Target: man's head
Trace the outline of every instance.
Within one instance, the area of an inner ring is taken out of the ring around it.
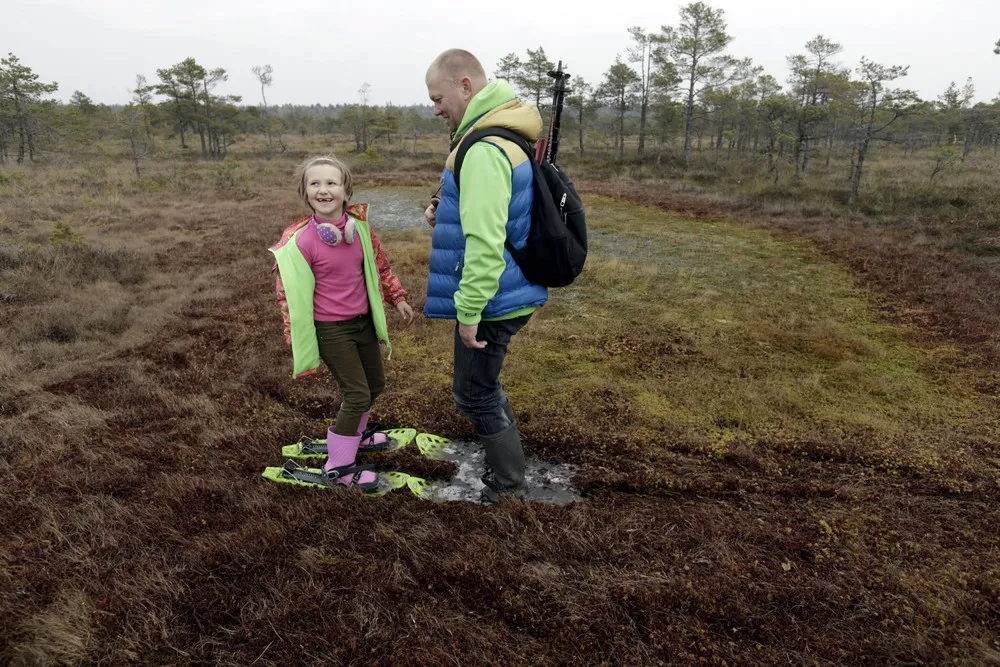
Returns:
[[[443,118],[453,132],[458,129],[471,99],[486,86],[486,74],[480,62],[470,52],[459,49],[449,49],[438,56],[429,67],[425,79],[429,96],[434,105],[435,114]]]

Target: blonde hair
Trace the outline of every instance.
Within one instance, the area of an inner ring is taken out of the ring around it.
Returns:
[[[342,184],[345,191],[345,209],[353,194],[353,177],[351,172],[345,163],[331,154],[331,155],[314,157],[307,160],[298,168],[299,179],[298,188],[298,193],[306,205],[312,208],[308,201],[306,181],[306,176],[307,172],[311,167],[321,165],[329,165],[339,170],[342,176],[343,182]]]

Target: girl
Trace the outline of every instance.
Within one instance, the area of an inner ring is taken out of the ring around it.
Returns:
[[[352,175],[346,165],[334,157],[316,157],[302,165],[298,193],[313,213],[285,229],[279,242],[269,250],[275,255],[277,300],[283,315],[285,339],[292,349],[295,378],[314,373],[322,361],[329,367],[344,397],[334,425],[327,432],[328,459],[324,467],[326,483],[358,486],[366,492],[377,489],[377,475],[356,466],[356,455],[361,445],[373,450],[385,446],[387,439],[384,433],[365,434],[373,402],[384,388],[385,380],[379,340],[385,341],[391,356],[383,299],[395,307],[407,325],[413,320],[413,310],[406,302],[407,292],[393,271],[377,237],[367,223],[367,203],[348,205],[353,193]]]

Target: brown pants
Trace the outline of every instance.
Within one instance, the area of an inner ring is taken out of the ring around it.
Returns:
[[[335,322],[316,322],[319,350],[320,356],[335,378],[342,395],[342,403],[336,419],[335,432],[339,435],[355,435],[362,415],[371,408],[376,398],[384,389],[385,379],[381,350],[370,313],[350,320]]]

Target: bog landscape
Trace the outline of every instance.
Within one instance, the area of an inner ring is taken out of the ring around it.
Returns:
[[[403,489],[378,497],[273,484],[260,477],[265,466],[281,465],[281,445],[324,433],[340,402],[329,372],[293,381],[267,248],[306,210],[295,192],[295,167],[309,156],[336,153],[355,171],[355,200],[371,203],[371,221],[417,310],[424,302],[431,231],[422,217],[448,151],[447,131],[428,106],[373,106],[362,88],[357,103],[335,107],[266,104],[273,69],[256,66],[264,101],[225,95],[226,71],[189,59],[139,77],[130,105],[108,106],[58,88],[11,53],[0,66],[0,661],[6,664],[392,664],[715,664],[996,664],[1000,653],[1000,101],[974,102],[974,82],[960,82],[928,101],[905,89],[906,63],[847,62],[834,39],[818,36],[789,58],[792,81],[780,81],[710,41],[700,64],[692,62],[692,25],[726,34],[718,12],[697,2],[684,8],[669,32],[621,31],[630,50],[597,82],[574,78],[562,113],[560,163],[583,195],[591,241],[586,270],[571,286],[557,289],[515,340],[503,375],[530,456],[571,467],[579,502],[558,505],[507,498],[496,507],[422,499]],[[390,312],[393,353],[374,417],[387,428],[408,427],[462,441],[476,438],[451,396],[453,323],[419,317],[407,328]],[[541,47],[487,65],[550,116],[550,58]],[[363,458],[379,470],[402,469],[432,482],[449,480],[456,467],[407,448]]]

